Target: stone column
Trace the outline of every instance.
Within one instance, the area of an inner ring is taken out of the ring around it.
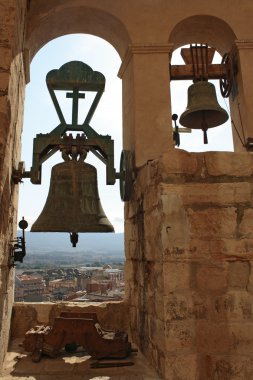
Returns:
[[[18,167],[18,163],[20,158],[20,139],[23,115],[24,85],[25,87],[23,63],[23,50],[25,23],[26,5],[26,0],[17,1],[9,0],[9,1],[1,0],[0,3],[0,110],[0,327],[0,368],[7,348],[9,337],[9,331],[12,305],[13,301],[13,269],[9,266],[10,246],[11,242],[16,235],[17,188],[19,187],[12,182],[12,170]]]
[[[243,141],[249,137],[253,138],[253,127],[252,123],[253,117],[253,110],[252,106],[253,102],[253,88],[252,84],[253,72],[253,39],[248,39],[246,40],[236,40],[232,50],[233,61],[236,71],[235,81],[232,93],[230,97],[231,118]],[[234,143],[234,147],[235,151],[245,151],[245,149],[233,127]]]
[[[126,242],[126,295],[130,313],[130,326],[133,339],[165,380],[176,380],[215,379],[220,380],[236,378],[247,379],[253,372],[253,295],[252,288],[253,238],[253,212],[252,191],[253,155],[249,153],[216,152],[196,153],[189,153],[179,149],[175,149],[148,163],[139,169],[131,201],[126,204],[125,238]]]
[[[124,123],[123,128],[123,140],[124,148],[132,150],[135,155],[136,166],[140,167],[149,160],[157,158],[162,153],[167,151],[172,148],[171,115],[170,92],[169,63],[169,54],[171,50],[171,45],[167,44],[136,44],[129,46],[125,58],[119,71],[119,77],[122,78],[123,86],[123,119]]]

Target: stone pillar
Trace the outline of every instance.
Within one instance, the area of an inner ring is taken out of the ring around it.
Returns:
[[[17,1],[11,0],[7,2],[4,0],[0,0],[0,111],[0,327],[0,368],[7,348],[9,337],[9,331],[12,305],[13,301],[13,269],[9,267],[10,244],[16,234],[17,190],[18,186],[14,184],[11,177],[13,168],[17,168],[20,157],[20,139],[23,115],[24,85],[25,87],[22,50],[25,26],[26,0]]]
[[[133,198],[126,206],[126,258],[127,300],[129,304],[132,336],[146,356],[165,380],[225,379],[236,378],[248,379],[253,372],[253,302],[252,279],[253,249],[253,208],[252,193],[253,155],[249,153],[225,153],[221,152],[191,153],[176,149],[148,163],[139,170],[135,185]]]
[[[235,84],[230,99],[231,118],[243,141],[249,137],[253,138],[253,125],[252,127],[253,111],[252,107],[253,99],[253,89],[252,85],[253,69],[253,39],[248,40],[236,40],[232,52],[234,63],[237,73],[235,79]],[[235,151],[245,151],[245,149],[234,128],[233,127],[234,143],[234,147]]]
[[[172,148],[171,115],[169,65],[169,54],[172,47],[168,44],[137,45],[130,45],[126,54],[125,58],[119,71],[119,77],[122,78],[123,86],[123,120],[124,124],[123,129],[124,132],[123,139],[124,148],[132,150],[135,154],[136,167],[140,167],[149,160],[157,158],[162,153]]]

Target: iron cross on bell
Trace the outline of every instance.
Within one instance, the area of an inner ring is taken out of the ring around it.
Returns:
[[[78,232],[114,232],[114,228],[104,213],[98,193],[97,172],[95,167],[84,162],[88,152],[95,154],[106,166],[106,185],[113,185],[119,178],[121,199],[125,201],[130,200],[133,177],[132,155],[130,151],[123,150],[121,155],[120,170],[117,174],[114,165],[114,142],[109,135],[100,135],[90,126],[90,122],[105,88],[105,78],[102,73],[95,71],[85,63],[78,61],[72,61],[63,65],[57,70],[52,70],[47,74],[46,81],[49,92],[59,118],[60,124],[48,134],[39,134],[34,138],[33,151],[33,163],[30,172],[25,172],[22,165],[14,174],[17,183],[24,177],[30,177],[32,184],[41,184],[42,164],[57,151],[61,151],[64,161],[52,167],[49,192],[45,205],[40,215],[31,228],[31,232],[69,232],[73,248],[78,243]],[[72,119],[70,124],[67,123],[56,95],[55,91],[66,91],[66,98],[72,98]],[[85,99],[85,92],[95,92],[95,96],[83,123],[78,124],[79,99]],[[81,132],[74,138],[69,131]]]

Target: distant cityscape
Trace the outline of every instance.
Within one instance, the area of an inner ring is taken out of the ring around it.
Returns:
[[[116,234],[116,241],[113,241],[113,234],[108,241],[108,236],[104,239],[105,234],[99,234],[99,246],[96,242],[96,234],[92,234],[95,239],[87,239],[85,248],[78,251],[66,249],[66,252],[61,248],[64,244],[58,244],[57,251],[55,242],[58,234],[47,235],[46,245],[41,245],[41,233],[38,239],[34,238],[34,234],[27,233],[29,249],[23,263],[16,265],[15,288],[15,302],[22,302],[70,301],[79,302],[90,302],[116,300],[120,300],[124,298],[125,287],[124,278],[124,263],[123,234]],[[104,242],[104,250],[100,249]]]
[[[100,301],[119,300],[123,299],[125,287],[124,278],[124,269],[114,268],[107,264],[103,267],[88,267],[60,269],[34,270],[24,271],[20,274],[17,274],[15,278],[15,301],[20,302],[24,301],[31,302],[56,301],[63,300],[67,301],[82,302]]]

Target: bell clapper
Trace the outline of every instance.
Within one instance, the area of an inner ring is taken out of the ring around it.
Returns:
[[[75,248],[78,241],[78,233],[74,232],[70,233],[70,240],[72,244],[73,248],[74,246]]]
[[[208,140],[207,135],[208,126],[205,119],[205,113],[203,110],[202,115],[202,128],[204,140],[204,144],[208,144]]]
[[[173,138],[175,145],[179,147],[180,145],[180,139],[179,130],[178,126],[176,122],[178,118],[178,115],[177,114],[173,114],[172,117],[173,122],[174,120],[174,127]]]

